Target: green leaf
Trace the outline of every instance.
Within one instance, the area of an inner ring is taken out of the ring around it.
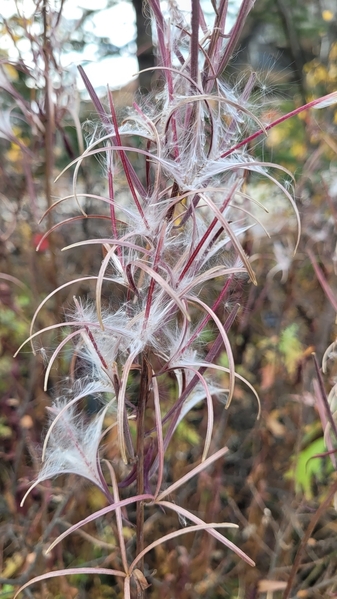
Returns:
[[[292,324],[285,329],[281,334],[279,344],[279,350],[282,354],[284,363],[287,370],[290,375],[294,375],[299,360],[303,354],[303,350],[302,345],[299,340],[297,336],[298,330],[298,324]]]
[[[315,479],[319,481],[324,480],[327,470],[324,458],[316,457],[317,455],[326,451],[326,449],[323,437],[317,439],[300,452],[297,458],[296,464],[286,473],[285,477],[294,480],[296,493],[302,490],[307,500],[313,499],[312,485]]]
[[[5,584],[0,592],[0,599],[8,599],[13,596],[15,588],[14,586],[7,584]]]

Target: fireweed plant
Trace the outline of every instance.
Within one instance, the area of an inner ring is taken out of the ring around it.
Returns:
[[[74,243],[64,250],[89,245],[102,247],[103,257],[98,274],[75,280],[95,282],[96,293],[94,305],[75,296],[73,311],[63,322],[34,333],[34,325],[39,312],[53,294],[72,283],[66,283],[42,301],[33,319],[29,340],[34,348],[37,336],[49,330],[64,329],[65,335],[50,358],[45,375],[46,389],[51,370],[64,346],[72,346],[71,372],[64,384],[66,392],[55,399],[49,410],[50,423],[43,447],[41,472],[26,494],[45,480],[68,473],[78,474],[100,488],[108,505],[67,529],[51,543],[47,553],[72,532],[97,519],[114,513],[120,553],[120,568],[68,568],[38,576],[19,589],[55,576],[77,573],[102,574],[121,578],[126,599],[143,596],[147,585],[146,555],[158,545],[187,533],[205,531],[253,567],[254,561],[217,529],[238,527],[231,523],[208,523],[174,501],[175,491],[227,453],[227,448],[213,446],[214,417],[213,402],[216,395],[226,393],[226,409],[231,404],[237,379],[245,382],[259,400],[255,391],[236,371],[228,334],[240,307],[233,304],[225,319],[217,316],[232,294],[241,292],[243,278],[256,285],[256,278],[248,255],[242,245],[242,235],[256,220],[250,205],[257,202],[245,191],[245,180],[251,173],[268,179],[289,200],[298,223],[297,245],[300,232],[299,218],[295,201],[276,173],[288,178],[292,175],[283,167],[254,159],[250,151],[250,143],[284,120],[304,110],[328,106],[337,100],[336,93],[314,100],[271,123],[261,123],[249,101],[256,82],[253,73],[239,92],[221,80],[254,0],[243,0],[235,25],[226,33],[227,2],[221,0],[216,8],[213,28],[209,30],[198,0],[192,0],[190,24],[174,3],[168,3],[167,19],[158,0],[149,0],[157,39],[157,58],[162,87],[153,99],[134,105],[122,122],[118,122],[112,95],[108,90],[108,105],[104,108],[82,68],[80,72],[98,115],[98,124],[85,152],[68,166],[74,166],[72,194],[53,204],[75,199],[80,213],[66,222],[98,217],[109,224],[110,232],[105,237]],[[165,482],[165,453],[172,443],[178,424],[193,407],[204,400],[207,411],[207,427],[199,463],[178,480]],[[78,173],[87,157],[97,155],[104,161],[108,191],[107,197],[77,192]],[[148,544],[143,526],[156,509],[163,515],[172,510],[186,525]],[[105,423],[107,414],[114,417],[120,459],[113,463],[102,458],[109,428]],[[84,195],[108,207],[109,214],[86,215],[81,204]],[[82,408],[84,397],[95,396],[99,409],[91,420]],[[212,325],[216,336],[206,347],[201,336]],[[215,278],[222,283],[216,299],[207,292]],[[123,529],[129,525],[136,542],[127,545]],[[136,505],[136,523],[130,522],[127,506]],[[228,367],[218,365],[217,359],[225,350]],[[135,157],[144,164],[142,169],[133,167]],[[228,379],[226,390],[215,381]],[[123,194],[116,192],[117,186],[124,185]],[[169,392],[175,380],[175,395]],[[56,224],[45,236],[63,223]]]

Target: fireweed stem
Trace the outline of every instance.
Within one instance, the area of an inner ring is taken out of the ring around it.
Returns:
[[[211,318],[210,314],[206,314],[206,315],[194,332],[190,338],[188,342],[182,350],[183,353],[193,342],[201,333]],[[212,307],[214,313],[224,299],[229,291],[231,284],[233,283],[234,275],[231,275],[226,282],[222,290],[217,299],[214,303]]]
[[[308,103],[293,110],[285,115],[283,115],[271,123],[265,126],[264,128],[257,131],[253,134],[249,136],[222,154],[221,153],[221,158],[224,158],[231,154],[241,147],[249,143],[267,131],[288,119],[309,109],[324,103],[324,98],[320,98],[311,101]],[[330,97],[332,101],[334,96],[335,98],[336,92],[324,97],[327,99]]]
[[[166,449],[173,435],[183,404],[191,393],[200,380],[195,374],[182,393],[179,399],[163,419],[163,424],[172,417],[164,442],[164,448]],[[204,359],[205,362],[214,363],[223,348],[223,340],[221,335],[219,334],[215,340],[210,350],[207,354]],[[227,334],[233,324],[240,308],[240,304],[236,304],[224,323],[224,328]],[[203,375],[206,371],[206,367],[201,367],[199,370],[199,374]]]
[[[136,191],[134,187],[130,171],[129,166],[125,153],[122,149],[120,152],[120,157],[128,184],[131,193],[136,206],[141,217],[146,227],[149,228],[149,226],[145,216],[141,205],[138,199]],[[112,99],[112,95],[109,89],[109,102],[114,129],[117,145],[120,146],[122,145],[118,126],[117,117],[114,105]]]
[[[336,441],[337,439],[337,427],[330,407],[328,398],[325,390],[324,383],[320,368],[317,359],[315,352],[313,351],[312,356],[314,363],[317,378],[322,398],[323,403],[327,418],[333,431]]]
[[[149,288],[144,318],[143,325],[143,332],[145,331],[148,321],[150,313],[152,302],[153,295],[155,284],[155,280],[156,279],[152,278],[150,283]],[[154,260],[153,267],[153,271],[157,271],[159,261],[162,249],[164,243],[164,239],[166,231],[166,221],[161,229],[160,236]]]
[[[218,222],[218,219],[215,217],[192,253],[180,275],[178,281],[180,282],[184,277],[202,247]],[[228,205],[234,194],[237,187],[238,187],[238,183],[235,183],[230,191],[221,208],[219,209],[222,213]]]
[[[145,431],[145,415],[146,407],[149,395],[149,375],[150,371],[148,363],[143,352],[141,363],[141,375],[139,395],[137,409],[137,494],[141,496],[144,492],[144,453]],[[144,502],[140,500],[137,504],[136,520],[137,534],[137,554],[141,553],[144,548]],[[137,587],[137,599],[142,599],[143,595],[143,591]],[[144,567],[144,559],[142,558],[139,563],[139,568],[143,573]]]
[[[199,26],[199,0],[192,0],[191,26],[192,31],[191,38],[191,47],[191,77],[197,84],[198,80],[198,66],[199,44],[199,38],[198,34]]]

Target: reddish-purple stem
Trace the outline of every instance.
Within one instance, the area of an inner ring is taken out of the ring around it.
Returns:
[[[163,64],[165,68],[164,71],[167,83],[170,103],[174,98],[174,89],[171,68],[171,58],[165,42],[165,34],[164,36],[165,27],[163,15],[158,0],[149,0],[149,3],[153,11],[157,27],[158,45]],[[177,161],[179,157],[178,136],[175,116],[172,120],[172,130],[174,149],[174,156]]]
[[[220,158],[224,158],[231,154],[238,149],[244,145],[246,145],[264,133],[272,128],[288,119],[293,117],[302,112],[311,108],[324,101],[325,98],[333,94],[327,94],[329,95],[318,99],[313,100],[310,102],[280,117],[271,123],[265,126],[264,129],[261,129],[246,138],[227,151],[221,154]]]
[[[178,282],[180,282],[190,267],[197,255],[203,245],[211,233],[218,221],[218,217],[214,217],[213,221],[211,223],[188,260],[186,264],[179,277]],[[230,201],[237,186],[237,183],[236,183],[220,209],[222,213],[228,205]]]
[[[130,289],[134,292],[137,297],[139,297],[139,292],[134,280],[131,269],[132,269],[132,265],[129,263],[125,266],[125,273],[128,280],[129,286]]]
[[[175,404],[162,420],[163,424],[172,417],[165,437],[164,444],[165,449],[167,448],[174,432],[179,416],[182,405],[193,390],[199,381],[199,376],[195,375],[193,377]],[[214,363],[223,345],[223,339],[221,334],[219,334],[213,344],[210,350],[204,359],[205,362]],[[224,328],[227,333],[229,331],[237,315],[240,305],[236,304],[231,313],[224,324]],[[207,368],[205,365],[198,370],[199,375],[203,375]]]
[[[317,359],[316,354],[312,352],[312,355],[314,362],[317,377],[319,388],[323,402],[327,418],[334,433],[335,438],[337,441],[337,427],[332,414],[327,395],[325,390],[324,383],[319,365]]]
[[[88,92],[93,103],[104,125],[110,130],[111,128],[111,123],[109,117],[105,111],[94,89],[83,68],[84,67],[78,66],[78,69]],[[132,180],[141,197],[146,197],[146,192],[140,180],[129,161],[127,157],[125,157]],[[114,144],[116,140],[115,136],[112,136],[112,141]]]
[[[200,0],[199,3],[199,23],[202,30],[205,35],[208,31],[208,29],[204,14],[204,13],[200,4]]]
[[[191,21],[191,40],[190,44],[191,64],[191,77],[195,83],[198,83],[198,74],[199,70],[198,68],[199,46],[199,0],[192,0]]]
[[[228,5],[228,0],[221,0],[218,10],[211,36],[208,53],[208,59],[206,59],[204,67],[203,83],[206,87],[206,91],[209,91],[209,89],[213,84],[213,80],[207,81],[209,74],[210,68],[213,71],[216,66],[216,59],[219,52],[221,48],[222,42],[222,38],[224,31],[227,13]]]
[[[211,315],[207,313],[204,318],[194,332],[187,343],[180,352],[182,353],[190,346],[201,333],[211,318]],[[221,303],[228,292],[234,277],[233,273],[227,280],[222,290],[217,299],[214,303],[212,307],[212,311],[215,312]]]
[[[110,208],[110,215],[112,230],[113,235],[115,239],[118,239],[118,233],[116,217],[114,201],[114,196],[113,177],[112,166],[110,163],[108,173],[108,178],[109,198],[111,202],[109,206]],[[117,245],[117,253],[121,261],[122,255],[121,246]],[[113,162],[112,161],[112,157],[109,157],[109,161]]]
[[[165,75],[168,87],[169,97],[172,101],[174,91],[173,86],[172,75],[170,71],[171,64],[170,53],[166,45],[164,32],[165,30],[165,25],[163,16],[160,4],[157,0],[149,0],[149,4],[151,7],[154,14],[156,24],[157,28],[157,33],[159,50],[163,64],[169,70],[165,70]]]
[[[305,533],[301,540],[301,542],[296,554],[288,580],[286,588],[283,595],[283,599],[288,599],[292,589],[296,574],[300,565],[303,552],[306,547],[311,536],[320,518],[326,514],[330,506],[332,500],[334,496],[337,491],[337,481],[335,481],[330,488],[328,494],[315,513],[312,517],[311,520],[307,526]]]
[[[256,0],[243,0],[240,9],[238,16],[232,29],[229,35],[229,39],[227,45],[223,54],[219,62],[216,67],[216,74],[215,78],[221,75],[231,57],[234,50],[236,44],[243,28],[246,22],[246,19]],[[213,77],[211,77],[209,82],[212,82]]]
[[[129,166],[124,150],[119,150],[118,152],[120,156],[123,167],[127,180],[131,193],[139,213],[148,229],[149,227],[142,208],[139,202],[133,183],[131,175],[129,170]],[[118,123],[112,96],[112,92],[108,89],[109,104],[111,112],[115,133],[116,141],[118,146],[122,146],[121,139],[119,132]]]
[[[147,190],[150,195],[150,167],[151,163],[150,159],[146,156],[145,163],[145,168],[146,186]],[[140,107],[136,102],[133,102],[133,106],[143,120],[148,121],[148,119]],[[146,150],[150,155],[150,151],[151,145],[153,143],[151,139],[149,139],[146,146]]]
[[[307,252],[313,267],[318,280],[333,308],[337,313],[337,303],[333,292],[325,277],[314,256],[310,249],[307,249]]]
[[[146,328],[151,308],[152,300],[155,284],[154,278],[151,278],[148,293],[147,300],[144,317],[143,326],[143,332]],[[166,229],[166,220],[161,229],[153,264],[153,270],[156,271],[157,269],[164,241]]]
[[[88,327],[86,326],[85,325],[85,329],[92,344],[102,364],[105,369],[108,369],[108,366],[98,347],[95,339],[92,333]]]

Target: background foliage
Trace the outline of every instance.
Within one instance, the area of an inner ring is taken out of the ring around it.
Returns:
[[[205,537],[203,553],[196,553],[192,535],[156,549],[151,556],[152,585],[149,596],[187,598],[281,597],[296,553],[310,520],[336,478],[329,457],[314,457],[325,452],[322,426],[317,407],[316,375],[311,355],[314,350],[319,360],[334,337],[336,282],[336,142],[337,112],[333,106],[324,111],[306,113],[282,124],[254,148],[256,155],[281,163],[297,175],[295,193],[302,220],[303,233],[298,253],[292,261],[291,247],[295,225],[287,208],[266,184],[260,184],[259,193],[268,200],[271,209],[265,223],[272,236],[270,241],[255,228],[246,233],[245,245],[252,250],[259,287],[244,287],[245,302],[231,334],[237,368],[258,390],[262,401],[262,416],[258,422],[252,395],[239,385],[229,413],[217,404],[218,433],[231,450],[222,466],[215,466],[182,490],[191,508],[208,520],[220,519],[238,522],[241,531],[234,539],[258,564],[253,570]],[[30,320],[38,303],[61,282],[95,271],[99,258],[87,250],[64,259],[58,249],[87,235],[88,222],[81,220],[54,232],[35,250],[47,225],[37,223],[47,207],[71,188],[70,176],[52,186],[53,177],[83,148],[81,123],[92,118],[92,105],[81,100],[59,62],[59,50],[69,33],[58,12],[48,12],[44,2],[31,23],[16,16],[0,25],[16,41],[25,36],[36,60],[34,69],[27,68],[23,54],[14,63],[1,48],[0,82],[1,92],[0,145],[1,216],[0,221],[0,463],[1,599],[12,596],[14,588],[32,576],[50,569],[79,565],[114,564],[115,535],[113,523],[106,520],[68,538],[62,547],[44,557],[44,548],[49,538],[104,503],[100,493],[69,479],[35,489],[22,509],[19,505],[28,483],[36,473],[49,393],[43,391],[43,355],[54,342],[46,336],[36,358],[26,349],[14,361],[13,354],[28,335]],[[242,44],[232,59],[230,83],[242,80],[252,68],[258,73],[255,95],[266,121],[296,106],[337,88],[337,16],[331,7],[312,0],[297,5],[287,0],[258,2],[244,31]],[[329,505],[319,518],[308,543],[292,590],[292,597],[329,597],[337,593],[337,521],[334,507]],[[205,430],[206,414],[199,406],[180,427],[168,466],[174,480],[195,462]],[[120,597],[120,589],[103,578],[72,577],[33,587],[30,597]],[[39,327],[55,324],[75,293],[92,295],[94,289],[83,284],[81,289],[69,288],[51,299],[39,316]],[[92,158],[90,169],[81,170],[81,187],[93,193],[104,193],[100,167]],[[148,536],[159,527],[162,534],[173,529],[168,513],[163,520],[154,518]],[[325,382],[328,391],[334,381],[334,363],[330,363]],[[66,353],[58,362],[58,375],[64,372],[68,357]],[[78,25],[81,43],[85,43],[85,18]],[[60,206],[55,218],[61,220],[69,209]],[[86,200],[86,212],[92,211],[90,200]],[[51,385],[57,387],[57,375]]]

